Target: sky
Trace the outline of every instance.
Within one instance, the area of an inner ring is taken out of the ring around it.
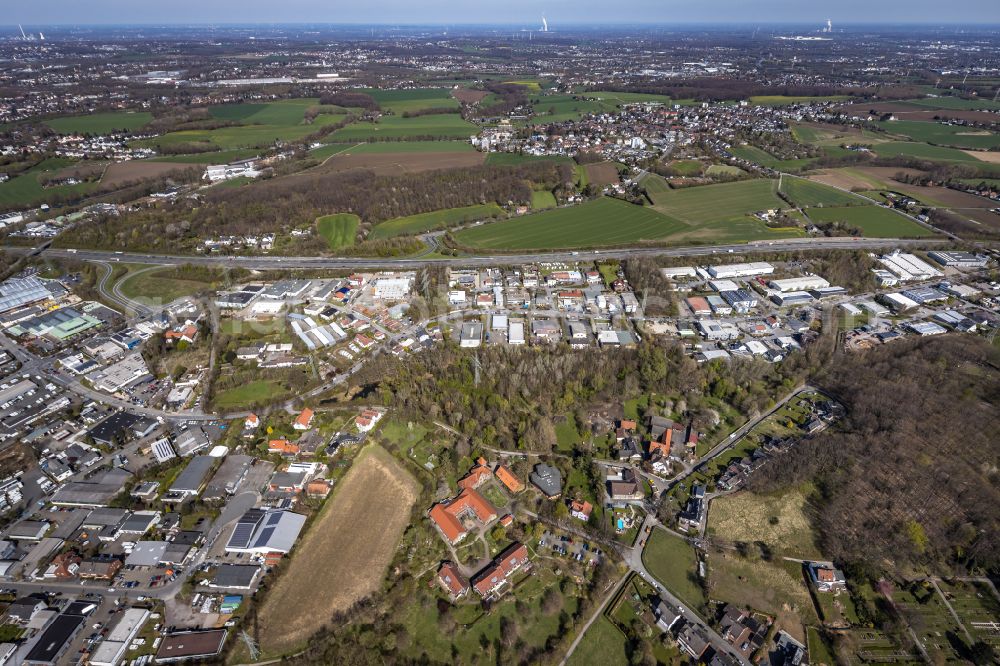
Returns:
[[[36,25],[178,23],[342,23],[385,24],[499,23],[522,25],[537,24],[544,13],[553,29],[560,24],[601,23],[653,23],[668,24],[700,22],[753,23],[821,23],[830,18],[836,23],[951,23],[1000,24],[1000,0],[839,0],[830,3],[819,0],[627,0],[618,4],[601,0],[353,0],[91,0],[0,0],[6,22]]]

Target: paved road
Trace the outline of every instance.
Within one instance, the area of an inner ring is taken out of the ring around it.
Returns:
[[[565,666],[573,653],[595,620],[597,620],[604,612],[607,605],[618,593],[622,586],[629,578],[630,571],[625,574],[611,589],[596,609],[592,615],[580,630],[561,661],[559,666]]]
[[[584,256],[619,258],[646,256],[710,256],[714,254],[829,249],[882,249],[906,246],[930,246],[950,242],[942,239],[807,238],[765,242],[744,243],[710,246],[609,248],[592,251],[571,251],[525,254],[508,254],[446,258],[374,258],[249,256],[197,255],[190,256],[117,252],[79,249],[41,249],[11,246],[3,249],[14,254],[30,252],[53,258],[68,258],[96,262],[123,262],[143,264],[187,264],[205,266],[233,266],[259,270],[290,269],[348,269],[371,268],[401,269],[437,265],[490,266],[544,262],[577,261]]]

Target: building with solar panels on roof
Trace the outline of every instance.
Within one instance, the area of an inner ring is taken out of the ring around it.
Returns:
[[[276,553],[286,554],[290,552],[302,529],[306,519],[303,515],[284,510],[250,509],[239,519],[226,545],[225,552],[255,554],[260,556]]]

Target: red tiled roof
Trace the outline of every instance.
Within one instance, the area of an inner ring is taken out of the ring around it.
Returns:
[[[452,595],[457,596],[461,595],[467,590],[467,586],[456,569],[449,563],[445,563],[439,568],[438,573],[439,580]]]
[[[488,467],[480,466],[474,468],[464,477],[458,481],[458,487],[465,489],[471,489],[479,487],[491,477],[492,473]]]
[[[474,489],[466,488],[453,500],[436,504],[431,508],[429,516],[450,543],[454,543],[464,536],[467,532],[460,519],[462,515],[471,512],[479,522],[486,524],[497,518],[496,509]]]
[[[304,427],[308,427],[310,424],[314,415],[314,411],[309,408],[304,408],[295,420],[294,424]]]
[[[593,507],[589,502],[585,501],[582,502],[575,500],[571,502],[571,511],[585,515],[589,518]]]
[[[524,488],[524,484],[507,468],[503,464],[498,464],[494,472],[494,473],[498,479],[510,492],[515,493],[521,492]]]
[[[478,593],[483,596],[487,595],[501,584],[508,579],[511,574],[528,562],[528,552],[526,547],[522,544],[515,542],[504,551],[489,565],[472,578],[471,583]]]

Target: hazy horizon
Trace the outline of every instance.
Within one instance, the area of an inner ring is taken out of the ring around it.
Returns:
[[[827,20],[848,25],[978,25],[1000,23],[1000,3],[995,0],[960,0],[944,5],[933,0],[889,0],[876,4],[865,0],[844,0],[831,8],[793,0],[761,0],[750,4],[744,0],[711,0],[696,5],[675,0],[637,0],[609,12],[606,4],[595,0],[510,0],[502,5],[478,6],[446,0],[425,0],[419,4],[400,0],[372,0],[356,6],[333,6],[325,0],[298,0],[282,5],[262,0],[178,0],[168,3],[137,3],[132,0],[94,0],[84,3],[56,0],[44,3],[25,0],[7,0],[5,14],[12,27],[21,24],[57,26],[86,25],[249,25],[258,24],[377,25],[496,25],[529,26],[540,23],[544,14],[551,28],[607,24],[624,25],[713,25],[768,24],[821,25]]]

